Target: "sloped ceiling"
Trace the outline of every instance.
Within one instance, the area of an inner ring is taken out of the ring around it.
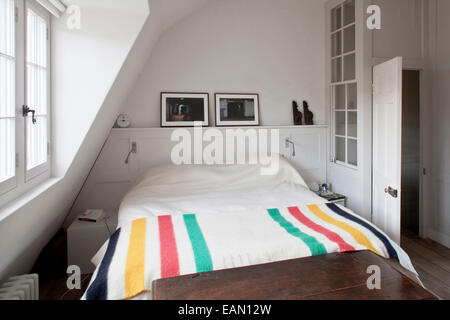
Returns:
[[[213,0],[150,0],[151,11],[153,9],[160,18],[161,24],[161,33],[167,29],[176,24],[184,18],[188,16],[196,11],[207,3]]]

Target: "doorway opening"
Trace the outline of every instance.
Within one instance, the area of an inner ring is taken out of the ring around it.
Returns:
[[[421,161],[420,128],[420,70],[403,70],[403,85],[402,130],[402,179],[401,188],[402,192],[401,203],[401,226],[403,234],[410,234],[419,235],[420,225],[420,201],[421,197],[420,186],[421,173],[420,172]]]

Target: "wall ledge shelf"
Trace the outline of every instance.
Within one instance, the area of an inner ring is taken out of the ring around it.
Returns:
[[[328,125],[305,125],[301,126],[267,126],[241,127],[235,126],[237,127],[212,127],[214,126],[207,127],[203,127],[204,130],[211,129],[217,129],[221,130],[232,129],[285,129],[309,129],[328,128]],[[125,133],[126,132],[135,132],[158,131],[172,131],[176,129],[186,129],[191,130],[195,128],[191,127],[171,127],[167,128],[167,127],[163,128],[159,127],[153,127],[149,128],[113,128],[112,131],[116,133],[121,132]]]

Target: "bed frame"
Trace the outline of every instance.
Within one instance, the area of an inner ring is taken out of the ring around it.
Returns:
[[[436,300],[434,296],[415,282],[392,267],[388,261],[368,251],[354,253],[334,254],[241,268],[205,273],[153,281],[152,296],[153,300],[356,300]],[[381,289],[369,290],[367,285],[368,279],[371,275],[367,273],[368,266],[380,266],[381,274]]]

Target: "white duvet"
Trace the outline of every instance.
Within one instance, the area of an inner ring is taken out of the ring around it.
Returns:
[[[169,165],[152,168],[136,186],[131,189],[122,202],[119,213],[119,226],[123,224],[140,218],[163,215],[215,213],[242,211],[251,208],[285,207],[299,203],[306,204],[316,204],[325,203],[325,200],[310,191],[301,175],[284,159],[280,157],[280,169],[276,175],[270,176],[261,175],[260,165],[248,166],[179,166]]]
[[[239,212],[249,209],[264,209],[274,207],[288,207],[301,203],[306,205],[326,203],[326,201],[311,191],[298,171],[292,167],[286,159],[280,157],[279,172],[275,175],[267,176],[261,175],[261,165],[229,166],[201,166],[193,165],[185,166],[165,165],[152,168],[145,175],[128,193],[123,200],[119,212],[118,228],[140,218],[165,215],[188,214]],[[97,267],[106,251],[106,243],[93,258],[92,263]]]

